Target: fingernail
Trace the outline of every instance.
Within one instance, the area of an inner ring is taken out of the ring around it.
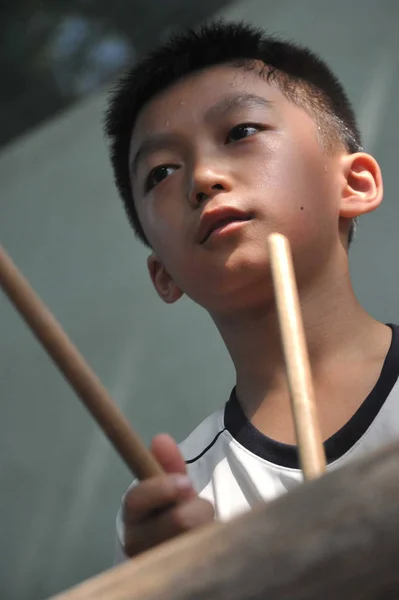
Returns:
[[[174,483],[176,487],[180,490],[187,490],[191,488],[192,488],[192,483],[189,477],[185,475],[182,475],[178,474],[174,476]]]

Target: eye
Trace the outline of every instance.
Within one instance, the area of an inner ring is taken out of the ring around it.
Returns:
[[[147,193],[162,181],[172,174],[178,167],[177,165],[161,165],[152,169],[148,175],[145,182],[145,193]]]
[[[240,124],[231,129],[227,137],[226,142],[229,143],[241,140],[241,139],[252,136],[260,131],[264,130],[264,127],[254,124]]]

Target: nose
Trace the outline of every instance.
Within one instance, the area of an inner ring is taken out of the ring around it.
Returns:
[[[197,164],[194,169],[192,178],[191,187],[189,194],[189,202],[194,208],[198,208],[200,204],[221,192],[227,192],[231,190],[232,186],[232,182],[229,175],[222,166],[214,166]]]

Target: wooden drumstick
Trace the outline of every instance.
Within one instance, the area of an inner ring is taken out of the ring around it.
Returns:
[[[162,473],[161,467],[131,427],[128,421],[113,401],[105,388],[67,336],[57,321],[37,295],[9,257],[0,244],[0,283],[7,295],[49,354],[109,439],[134,475],[141,479]]]
[[[305,479],[313,479],[324,473],[326,465],[326,461],[320,428],[318,423],[309,361],[304,330],[289,243],[285,236],[275,233],[268,236],[268,246],[280,329],[295,428],[301,466]]]

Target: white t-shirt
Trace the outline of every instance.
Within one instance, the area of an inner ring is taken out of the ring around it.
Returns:
[[[198,494],[214,504],[216,519],[227,520],[251,508],[261,501],[268,501],[291,489],[303,480],[299,467],[296,447],[275,441],[259,432],[248,420],[242,410],[234,390],[224,408],[214,413],[202,422],[180,446],[186,461],[189,475]],[[399,438],[399,326],[392,325],[392,341],[377,383],[359,408],[348,422],[324,443],[328,469],[336,468],[352,459],[356,459]],[[118,513],[117,524],[119,548],[123,539],[123,527]],[[123,559],[123,553],[117,547],[117,561]]]

